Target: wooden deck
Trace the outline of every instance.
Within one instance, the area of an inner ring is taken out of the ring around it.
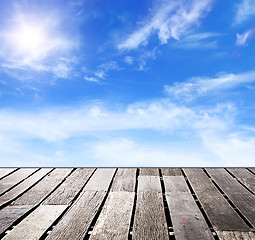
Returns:
[[[159,240],[174,239],[206,240],[215,239],[225,240],[236,239],[255,239],[255,168],[185,168],[181,169],[172,168],[56,168],[0,168],[0,239],[21,240],[40,239],[55,240],[92,239],[90,240],[107,239],[127,240],[134,239],[146,240],[155,239]]]

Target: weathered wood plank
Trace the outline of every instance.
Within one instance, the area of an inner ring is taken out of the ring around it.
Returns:
[[[236,206],[242,213],[250,222],[254,227],[255,225],[255,196],[246,189],[234,178],[224,169],[214,168],[210,168],[206,169],[214,180],[222,190]]]
[[[185,168],[184,171],[187,176],[190,183],[197,196],[209,219],[213,227],[219,230],[246,230],[249,228],[242,219],[230,205],[227,201],[217,189],[212,182],[204,172],[202,169],[194,168]]]
[[[0,179],[1,179],[7,175],[15,171],[17,168],[1,168],[0,171]]]
[[[186,240],[191,239],[201,240],[208,239],[213,240],[214,238],[203,216],[189,191],[186,183],[184,177],[180,176],[164,176],[163,178],[166,190],[166,199],[168,204],[173,225],[173,229],[177,240]]]
[[[47,168],[43,168],[36,172],[31,176],[26,179],[18,185],[0,197],[0,207],[16,198],[20,195],[25,191],[36,183],[48,173],[53,169]]]
[[[62,240],[77,239],[83,239],[86,234],[93,219],[98,211],[101,204],[108,190],[114,174],[116,169],[105,168],[107,169],[97,169],[92,176],[84,188],[83,191],[79,197],[64,216],[49,235],[46,239]]]
[[[160,192],[161,194],[162,190],[161,187],[160,180],[159,176],[138,176],[138,192]]]
[[[8,190],[10,188],[14,186],[22,181],[37,170],[39,168],[23,168],[18,170],[12,174],[6,177],[1,180],[0,181],[0,194],[2,194]]]
[[[116,170],[115,168],[103,168],[101,169],[97,169],[90,180],[89,181],[86,185],[84,189],[86,191],[107,191],[109,185],[112,180],[114,174]]]
[[[12,230],[2,239],[7,240],[21,240],[28,239],[26,240],[38,239],[43,235],[56,219],[60,216],[62,212],[66,209],[67,205],[41,205],[24,219]]]
[[[111,189],[111,191],[125,191],[134,192],[135,190],[136,177],[136,173],[137,169],[133,168],[123,169],[124,168],[119,168],[117,171],[116,175],[115,175]]]
[[[93,240],[109,239],[114,240],[114,239],[119,240],[128,240],[129,229],[135,193],[133,192],[128,192],[122,191],[120,192],[110,192],[105,204],[92,232],[90,239]]]
[[[92,221],[98,211],[101,204],[106,193],[105,191],[85,191],[82,195],[76,202],[68,211],[59,222],[53,229],[46,239],[59,240],[68,240],[73,239],[78,240],[82,240],[87,232]]]
[[[141,239],[153,239],[162,240],[169,239],[168,231],[167,226],[163,203],[163,198],[162,193],[152,192],[139,192],[137,198],[136,209],[134,218],[134,222],[132,234],[132,240]]]
[[[43,204],[45,205],[49,205],[53,204],[58,205],[69,205],[74,198],[81,189],[85,184],[95,169],[89,168],[78,168],[58,187],[54,193],[49,196],[44,202]]]
[[[139,171],[140,169],[139,175],[142,176],[157,176],[159,175],[159,171],[158,168],[140,168]]]
[[[182,173],[180,168],[161,168],[162,174],[164,176],[182,176]]]
[[[254,193],[255,193],[255,175],[247,170],[248,169],[240,168],[228,168],[227,170],[232,173],[235,177]]]
[[[255,238],[254,232],[249,232],[233,231],[216,231],[217,235],[218,236],[220,240],[254,240]]]
[[[25,206],[19,205],[21,206],[9,206],[4,208],[0,210],[0,234],[4,233],[11,225],[23,215],[29,211],[33,206],[29,205],[23,205]]]
[[[51,172],[38,183],[26,192],[20,197],[18,199],[11,203],[11,205],[33,205],[37,204],[59,185],[72,170],[71,168],[59,168],[55,169]]]

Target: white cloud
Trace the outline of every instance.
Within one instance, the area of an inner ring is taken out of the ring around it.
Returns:
[[[218,42],[217,40],[213,40],[211,39],[221,35],[220,33],[206,32],[204,33],[190,34],[184,37],[181,41],[173,43],[173,46],[178,48],[191,49],[197,48],[198,49],[214,49],[218,47]]]
[[[92,82],[99,82],[99,80],[93,77],[90,77],[86,76],[83,78],[87,81]]]
[[[249,30],[247,31],[242,34],[237,33],[236,35],[237,39],[235,44],[238,46],[248,46],[248,41],[251,37],[253,33],[253,30]]]
[[[163,44],[167,43],[168,39],[171,37],[179,41],[181,37],[190,30],[198,27],[201,20],[210,11],[212,0],[198,1],[200,0],[186,1],[175,1],[169,0],[167,1],[162,1],[160,6],[154,9],[154,15],[146,23],[143,27],[137,30],[128,36],[128,38],[118,45],[118,49],[134,49],[142,45],[146,45],[148,41],[149,36],[154,33],[157,32],[159,40]]]
[[[243,0],[237,5],[236,6],[236,14],[234,20],[234,24],[239,24],[245,21],[250,17],[253,15],[255,15],[255,0]]]
[[[214,161],[214,156],[208,153],[201,151],[199,153],[194,149],[187,149],[183,150],[183,146],[179,146],[178,148],[173,148],[170,142],[166,149],[165,147],[159,146],[137,143],[130,139],[124,138],[117,139],[113,139],[99,142],[94,145],[91,152],[93,159],[96,159],[97,163],[104,166],[113,166],[126,167],[130,166],[141,167],[163,167],[196,166],[215,166],[218,164]]]
[[[186,101],[190,101],[198,97],[209,93],[215,91],[224,89],[233,88],[241,84],[253,82],[255,81],[255,71],[251,71],[237,74],[229,74],[225,73],[221,74],[214,78],[209,78],[207,77],[203,78],[199,77],[195,77],[190,79],[186,82],[175,82],[173,86],[165,86],[165,90],[169,95],[174,96],[179,99]]]
[[[226,166],[247,167],[254,166],[255,144],[255,137],[244,137],[237,133],[235,134],[231,134],[224,136],[218,136],[214,134],[206,134],[202,135],[203,143],[206,149],[215,154],[222,164],[220,164]]]
[[[133,64],[134,60],[135,59],[131,56],[126,56],[124,60],[126,64],[127,63],[129,65]]]
[[[0,140],[1,148],[0,153],[1,159],[6,159],[15,166],[23,166],[27,164],[45,166],[59,165],[86,166],[185,166],[247,166],[253,164],[255,138],[248,136],[250,130],[235,125],[235,120],[239,110],[232,104],[219,104],[211,108],[205,107],[197,107],[189,108],[179,104],[175,104],[166,99],[135,103],[122,110],[106,110],[101,103],[70,108],[54,108],[38,112],[34,112],[4,110],[0,110]],[[146,138],[148,133],[156,137]]]

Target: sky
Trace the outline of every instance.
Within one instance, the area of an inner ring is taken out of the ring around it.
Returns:
[[[107,0],[46,0],[42,1],[22,0],[0,1],[0,166],[32,167],[36,166],[111,167],[213,167],[254,166],[255,144],[255,0],[234,0],[230,1],[216,0]]]

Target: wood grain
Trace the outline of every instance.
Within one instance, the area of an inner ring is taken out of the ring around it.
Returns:
[[[248,188],[255,193],[255,175],[247,170],[248,169],[240,168],[228,168],[228,172],[229,171],[241,182]]]
[[[124,168],[119,168],[117,171],[116,175],[115,175],[111,189],[111,191],[126,191],[133,192],[135,191],[136,175],[136,169],[134,168],[128,168],[122,169]]]
[[[37,184],[30,189],[19,198],[10,204],[13,205],[33,205],[37,204],[42,200],[52,191],[60,184],[71,171],[73,169],[69,168],[57,168],[52,171]]]
[[[0,207],[8,203],[19,196],[25,191],[36,183],[48,173],[53,169],[47,168],[43,168],[36,172],[32,175],[26,179],[18,185],[0,197]]]
[[[168,204],[171,217],[176,240],[190,240],[194,239],[199,240],[209,239],[213,240],[214,239],[208,226],[194,199],[189,191],[184,177],[180,176],[163,176],[166,192],[166,199]]]
[[[196,168],[185,168],[184,171],[187,176],[190,183],[199,200],[207,215],[213,227],[219,230],[246,230],[249,228],[242,219],[231,206],[223,196],[214,185],[211,180],[204,172],[202,169]]]
[[[64,205],[41,205],[28,216],[23,220],[12,230],[2,239],[7,240],[22,240],[27,239],[25,240],[39,239],[60,215],[65,209],[68,206]]]
[[[4,208],[0,210],[0,234],[1,234],[7,230],[13,223],[30,210],[33,206],[29,205],[25,205],[23,206],[9,206]]]
[[[182,176],[182,173],[180,168],[161,168],[162,174],[164,176]]]
[[[224,169],[216,168],[210,168],[206,169],[214,180],[219,186],[222,190],[236,206],[242,213],[250,222],[253,226],[254,228],[255,224],[255,196],[246,189],[234,178]]]
[[[2,194],[12,187],[18,184],[30,175],[38,169],[36,168],[23,168],[18,170],[6,177],[1,180],[0,181],[0,194]]]
[[[81,189],[86,183],[89,178],[95,169],[89,168],[78,168],[58,187],[54,193],[49,196],[44,202],[43,204],[48,205],[54,204],[57,205],[69,205],[74,198]]]
[[[5,176],[15,171],[17,168],[1,168],[0,171],[0,179],[4,178]]]
[[[218,236],[220,240],[254,240],[255,238],[254,232],[249,232],[233,231],[216,231],[217,235]]]
[[[160,178],[157,176],[139,176],[138,179],[138,192],[157,192],[161,193],[162,191],[160,182]]]
[[[98,211],[101,204],[106,193],[105,191],[85,191],[82,195],[68,211],[54,228],[52,232],[48,235],[47,240],[51,239],[54,240],[67,240],[74,239],[78,240],[83,239],[86,233],[87,232],[92,221]]]
[[[142,176],[157,176],[159,175],[159,171],[158,168],[140,168],[139,171],[140,169],[139,175]]]
[[[109,195],[97,221],[90,237],[91,240],[109,239],[114,240],[114,239],[119,240],[124,240],[128,239],[130,220],[131,222],[131,217],[134,200],[135,193],[122,191],[120,192],[110,192]]]
[[[134,222],[132,236],[133,240],[151,239],[164,240],[169,239],[169,237],[164,209],[163,202],[163,198],[162,193],[154,192],[138,192],[137,198],[136,209],[134,218]]]
[[[103,168],[101,169],[97,169],[90,180],[89,181],[86,185],[84,189],[86,191],[107,191],[109,185],[112,180],[114,174],[116,170],[115,168]]]

